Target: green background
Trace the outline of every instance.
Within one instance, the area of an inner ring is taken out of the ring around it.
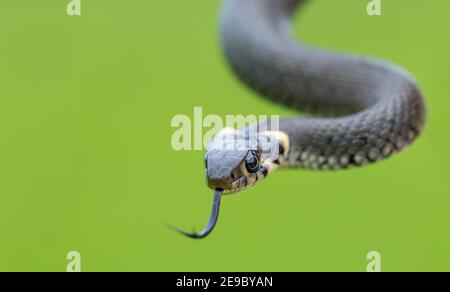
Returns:
[[[217,39],[217,18],[220,2],[208,0],[121,0],[82,0],[82,17],[68,17],[65,11],[68,0],[2,0],[0,7],[0,271],[65,271],[67,253],[72,250],[81,252],[82,271],[366,271],[366,253],[373,250],[381,252],[383,271],[450,271],[450,113],[450,81],[450,1],[384,0],[381,17],[367,17],[365,0],[338,1],[330,0],[312,1],[295,21],[296,33],[303,41],[326,48],[380,57],[402,65],[418,78],[424,91],[429,114],[425,131],[416,144],[393,158],[365,168],[326,173],[301,170],[280,170],[258,186],[223,200],[221,218],[213,235],[203,241],[194,241],[169,231],[162,223],[167,222],[184,228],[203,227],[209,216],[212,194],[205,184],[202,151],[173,152],[170,142],[174,129],[169,125],[173,116],[179,114],[193,115],[193,106],[202,106],[205,114],[278,114],[288,116],[296,113],[259,98],[243,86],[229,71],[222,57]]]

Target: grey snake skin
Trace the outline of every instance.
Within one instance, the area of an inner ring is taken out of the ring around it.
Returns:
[[[291,37],[289,21],[298,6],[304,2],[300,0],[225,0],[221,16],[221,38],[225,55],[233,70],[242,81],[259,94],[284,105],[316,115],[315,117],[280,119],[280,130],[288,134],[290,141],[289,152],[282,160],[280,165],[324,170],[346,168],[351,166],[362,165],[386,158],[399,151],[412,142],[420,133],[424,125],[425,117],[425,109],[421,92],[414,78],[400,67],[386,62],[350,55],[338,54],[302,45]]]
[[[238,131],[225,129],[214,138],[205,157],[205,164],[208,186],[214,190],[214,200],[208,225],[198,233],[191,233],[172,227],[176,231],[186,236],[197,239],[204,238],[211,233],[217,222],[222,194],[236,193],[259,182],[280,166],[297,167],[325,170],[333,170],[363,165],[386,158],[401,150],[415,140],[423,128],[425,119],[425,109],[420,90],[414,78],[398,66],[381,61],[361,57],[328,52],[300,44],[291,37],[289,21],[295,10],[304,1],[298,0],[225,0],[221,16],[221,38],[225,55],[236,75],[251,88],[261,95],[282,104],[317,116],[280,119],[278,128],[274,129],[266,123],[257,125],[257,144],[247,145],[256,125]],[[269,149],[280,150],[274,155],[261,151],[260,141],[271,141]],[[223,138],[231,138],[225,144],[234,147],[230,150],[223,150]]]

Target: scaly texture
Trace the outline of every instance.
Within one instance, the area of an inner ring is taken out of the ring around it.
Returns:
[[[302,45],[293,39],[290,34],[289,20],[295,10],[303,1],[299,0],[225,0],[221,18],[221,33],[224,52],[235,73],[250,87],[267,98],[302,111],[309,112],[318,116],[313,118],[298,118],[280,119],[280,130],[286,133],[290,140],[289,151],[281,162],[283,166],[303,167],[315,169],[338,169],[356,165],[362,165],[388,157],[402,149],[413,141],[422,130],[425,118],[425,110],[420,91],[415,80],[405,71],[397,66],[381,61],[354,56],[333,53]]]

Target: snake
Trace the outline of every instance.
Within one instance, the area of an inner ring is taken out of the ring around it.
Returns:
[[[207,184],[214,192],[213,206],[208,225],[198,233],[173,228],[182,234],[195,239],[204,238],[214,229],[218,219],[221,195],[236,193],[260,182],[280,167],[301,168],[324,171],[346,169],[371,164],[396,154],[414,141],[422,131],[425,123],[426,111],[422,92],[415,78],[402,67],[380,59],[330,51],[303,44],[294,37],[291,23],[295,13],[308,0],[223,0],[220,16],[220,35],[222,50],[232,72],[249,88],[263,97],[306,114],[301,116],[281,118],[276,123],[268,122],[251,125],[244,129],[222,129],[208,145],[205,157],[205,168]]]

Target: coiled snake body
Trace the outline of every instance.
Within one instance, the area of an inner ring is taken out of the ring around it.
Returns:
[[[216,222],[222,193],[231,193],[255,184],[279,166],[298,167],[322,170],[333,170],[368,164],[390,156],[407,146],[421,133],[425,119],[425,109],[421,93],[414,78],[398,66],[385,62],[361,57],[328,52],[300,44],[291,37],[289,21],[296,8],[305,1],[299,0],[225,0],[221,16],[221,35],[224,53],[233,70],[242,81],[261,95],[287,106],[316,115],[316,117],[280,119],[278,129],[259,124],[256,143],[247,143],[250,136],[248,129],[241,131],[223,130],[211,144],[206,155],[206,169],[208,185],[216,191],[212,214],[208,226],[200,233],[188,233],[178,230],[185,235],[195,238],[202,238],[211,232]],[[278,151],[260,151],[260,140],[267,140]],[[224,138],[235,147],[223,149],[218,137]]]

